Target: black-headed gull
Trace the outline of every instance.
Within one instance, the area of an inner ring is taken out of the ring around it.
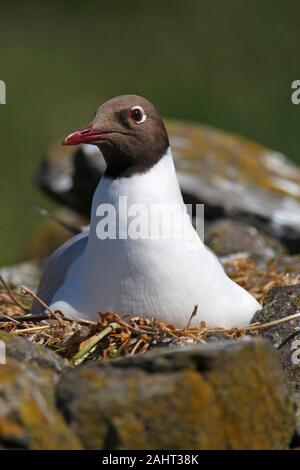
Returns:
[[[92,207],[90,229],[70,239],[48,259],[37,295],[53,309],[60,310],[68,316],[97,319],[99,311],[153,317],[181,327],[187,326],[195,305],[199,306],[192,320],[193,325],[205,321],[208,326],[238,327],[249,323],[260,305],[251,295],[228,277],[217,258],[202,242],[185,213],[185,209],[175,170],[167,133],[161,116],[152,104],[144,98],[134,95],[126,95],[111,99],[99,108],[91,125],[70,134],[64,141],[64,145],[93,144],[99,147],[106,163],[106,171],[95,192]],[[36,301],[32,310],[37,313],[43,309]],[[161,233],[161,226],[168,225],[166,233]],[[163,218],[158,219],[157,215],[162,207]]]

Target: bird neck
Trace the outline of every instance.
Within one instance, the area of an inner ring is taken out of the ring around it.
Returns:
[[[93,198],[92,213],[92,219],[98,205],[104,203],[110,203],[115,204],[120,196],[127,196],[129,203],[142,203],[146,204],[157,203],[165,203],[182,202],[182,196],[177,178],[170,146],[164,156],[152,167],[141,174],[135,174],[128,178],[123,177],[114,179],[111,179],[104,176],[101,180],[96,190]]]
[[[135,211],[139,207],[145,208],[150,211],[154,207],[163,208],[166,213],[171,210],[180,213],[184,210],[184,205],[178,181],[170,147],[164,156],[151,168],[146,173],[133,175],[129,178],[121,178],[111,179],[104,176],[101,180],[94,194],[92,206],[90,232],[90,239],[96,237],[98,221],[106,215],[108,210],[113,214],[115,212],[117,223],[124,217],[129,215],[133,207]]]

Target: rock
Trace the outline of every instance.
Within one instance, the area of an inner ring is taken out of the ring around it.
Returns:
[[[67,365],[67,362],[65,361],[59,356],[48,348],[44,347],[25,339],[0,330],[0,340],[5,343],[7,357],[18,362],[22,362],[41,367],[44,369],[49,369],[56,373],[61,373]]]
[[[222,219],[208,225],[205,231],[205,243],[219,256],[224,256],[236,253],[246,253],[255,257],[263,257],[268,259],[276,257],[285,253],[285,247],[277,240],[271,237],[260,230],[253,226],[246,225],[240,222],[229,219]]]
[[[143,356],[130,357],[82,367],[67,372],[61,380],[57,389],[57,403],[70,427],[79,437],[86,448],[95,449],[283,449],[288,447],[294,428],[293,410],[276,352],[271,346],[262,341],[247,340],[234,342],[230,341],[207,345],[156,349]]]
[[[99,157],[99,150],[95,147],[91,145],[83,145],[75,148],[58,146],[51,149],[50,153],[43,159],[38,170],[35,180],[36,185],[46,193],[59,202],[89,217],[90,216],[91,202],[96,187],[105,170],[104,160]]]
[[[299,447],[300,449],[300,394],[298,393],[299,394],[294,394],[294,401],[296,412],[296,424],[294,436],[293,435],[292,447]]]
[[[204,203],[206,218],[213,219],[221,217],[242,218],[246,223],[260,227],[279,238],[294,252],[299,252],[300,230],[300,170],[282,154],[268,149],[236,134],[231,134],[206,126],[169,120],[166,124],[169,133],[179,180],[186,203]],[[104,171],[104,164],[96,147],[85,145],[80,147],[70,148],[56,147],[42,162],[36,178],[37,185],[61,203],[89,216],[92,197],[96,186]]]
[[[36,292],[39,281],[41,270],[41,264],[35,261],[28,261],[16,265],[3,267],[0,270],[0,274],[6,282],[11,289],[19,288],[21,284],[24,285],[30,289]]]
[[[28,449],[30,445],[30,438],[26,431],[22,427],[15,423],[7,420],[0,417],[0,448],[1,450],[5,448],[10,449],[14,448],[21,449]]]
[[[206,335],[205,342],[208,343],[216,343],[222,341],[228,341],[232,338],[231,337],[221,332],[214,332],[216,333],[212,333],[207,336]]]
[[[261,335],[271,341],[276,348],[280,347],[279,351],[281,363],[286,376],[289,387],[292,393],[291,395],[296,411],[296,429],[293,441],[293,446],[300,445],[300,317],[295,319],[261,330]],[[290,286],[274,287],[269,290],[265,299],[263,309],[254,316],[252,322],[260,322],[264,323],[282,318],[295,313],[300,312],[300,284]],[[281,268],[287,270],[288,266],[292,273],[299,262],[299,257],[285,257],[282,261]]]
[[[57,372],[63,369],[63,362],[58,358],[54,357],[55,353],[32,343],[22,338],[16,338],[11,335],[1,332],[0,339],[6,343],[6,364],[0,365],[0,448],[49,449],[81,449],[81,443],[68,427],[62,416],[56,407],[55,395],[54,391],[58,378]]]
[[[281,363],[284,370],[291,390],[296,393],[300,393],[300,317],[261,330],[260,332],[263,337],[269,339],[276,348],[281,347],[279,348]],[[258,322],[265,323],[283,318],[287,316],[300,312],[300,284],[297,285],[274,287],[269,290],[264,300],[263,309],[254,315],[252,322]]]

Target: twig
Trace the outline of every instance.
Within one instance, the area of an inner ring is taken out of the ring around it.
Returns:
[[[225,332],[223,333],[238,332],[247,331],[258,330],[266,328],[295,319],[300,317],[300,312],[285,317],[280,319],[265,323],[259,323],[257,322],[243,327],[237,328],[208,328],[205,333]]]
[[[41,313],[43,314],[34,314],[20,315],[16,315],[15,320],[17,320],[19,322],[24,322],[28,321],[33,322],[38,321],[45,320],[49,319],[49,315],[45,313]],[[0,322],[1,320],[1,315],[0,317]]]
[[[196,316],[198,309],[198,305],[195,305],[193,311],[191,315],[188,323],[186,327],[186,329],[188,329],[190,325],[193,318],[194,317]]]
[[[3,285],[8,295],[13,302],[14,303],[25,312],[28,312],[29,310],[29,309],[23,306],[15,297],[11,291],[3,277],[0,274],[0,281]]]
[[[63,326],[63,322],[59,315],[50,308],[47,304],[28,288],[22,285],[20,288],[21,293],[22,293],[25,295],[29,295],[35,299],[38,302],[49,312],[52,317],[58,321],[61,326]]]
[[[120,325],[128,329],[132,332],[135,333],[139,333],[140,331],[140,329],[136,327],[132,326],[128,323],[125,321],[118,315],[113,314],[116,318],[115,322],[116,320],[119,324]],[[129,322],[131,318],[129,315],[126,315],[122,318],[129,317]]]
[[[130,351],[130,355],[134,355],[139,347],[145,340],[144,338],[140,338],[136,343],[131,352]]]
[[[78,317],[72,318],[68,318],[70,317],[63,316],[64,319],[68,321],[76,321],[81,324],[86,325],[95,325],[98,323],[95,321],[88,320],[86,319],[82,319]]]
[[[120,327],[119,324],[115,323],[111,323],[111,324],[107,326],[104,330],[102,330],[99,334],[95,335],[86,341],[84,346],[75,354],[71,360],[72,365],[78,365],[84,361],[86,357],[94,346],[102,339],[107,335],[116,329]]]
[[[141,350],[140,349],[140,353],[141,355],[145,353],[150,346],[149,343],[145,343]]]
[[[35,331],[39,331],[47,329],[51,328],[50,327],[50,325],[46,325],[44,326],[39,326],[31,327],[26,329],[14,330],[10,332],[15,335],[30,333]]]
[[[14,318],[4,314],[1,314],[0,317],[0,322],[6,322],[8,321],[13,322],[17,324],[21,323],[20,322]]]
[[[287,321],[289,321],[293,319],[298,318],[300,317],[300,312],[293,314],[280,319],[269,322],[263,324],[259,324],[247,325],[249,326],[239,328],[238,330],[242,331],[257,330],[266,328],[277,325],[278,324],[283,323]]]

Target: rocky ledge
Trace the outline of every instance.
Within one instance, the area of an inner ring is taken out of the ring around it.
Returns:
[[[0,365],[0,447],[5,448],[62,449],[244,449],[287,449],[292,439],[295,425],[294,411],[277,354],[268,342],[251,339],[221,342],[204,345],[193,345],[182,348],[159,348],[143,356],[116,359],[106,363],[94,363],[72,369],[47,349],[1,332],[0,339],[8,344],[6,365]]]

